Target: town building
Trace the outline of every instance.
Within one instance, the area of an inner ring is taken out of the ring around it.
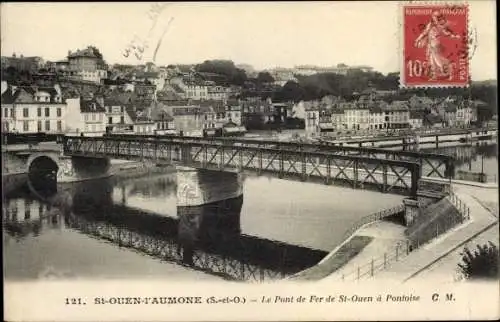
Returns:
[[[312,109],[306,109],[306,111],[305,130],[307,134],[314,134],[319,132],[319,126],[320,120],[319,109],[314,109],[310,108]]]
[[[385,128],[385,114],[380,105],[376,104],[372,105],[374,106],[369,107],[369,129],[372,130],[381,130]]]
[[[51,133],[63,133],[65,130],[65,123],[66,105],[63,99],[60,87],[56,85],[53,87],[48,87],[28,86],[24,87],[10,86],[4,91],[1,97],[2,121],[2,129],[4,132],[27,133],[36,133],[40,132]]]
[[[86,98],[77,97],[66,99],[68,108],[66,120],[67,124],[67,133],[74,135],[89,136],[101,136],[105,134],[106,130],[106,111],[103,100],[102,98]]]
[[[221,86],[208,86],[207,91],[207,97],[206,99],[218,100],[223,101],[227,100],[229,97],[229,89],[225,87]]]
[[[423,122],[425,115],[425,113],[423,109],[418,109],[420,110],[410,110],[409,119],[409,121],[411,129],[419,129],[423,127]]]
[[[477,110],[473,107],[473,102],[471,101],[464,101],[460,104],[459,104],[457,109],[456,116],[456,124],[457,126],[468,127],[472,124],[471,123],[476,121],[476,115],[475,111]]]
[[[186,84],[182,81],[179,85],[182,90],[184,91],[185,95],[186,98],[196,100],[204,100],[208,99],[208,86],[201,84],[192,83]]]
[[[345,113],[343,109],[340,108],[336,108],[331,110],[331,120],[333,129],[337,131],[342,131],[347,129],[347,125],[345,117]]]
[[[14,52],[11,57],[5,56],[1,56],[1,68],[6,69],[10,67],[17,69],[19,71],[29,72],[34,73],[43,68],[45,64],[43,58],[39,57],[40,56],[25,57],[22,55],[17,56]]]
[[[168,107],[161,103],[153,102],[151,105],[139,112],[135,109],[130,109],[128,110],[132,117],[133,123],[133,134],[146,135],[170,135],[177,134],[175,127],[175,123],[173,118],[168,111]]]
[[[176,131],[181,135],[188,136],[203,136],[203,130],[211,129],[215,129],[216,117],[215,113],[210,108],[197,105],[190,105],[192,104],[184,106],[169,106],[166,108],[169,115],[173,117]]]
[[[403,129],[409,127],[409,110],[408,103],[404,101],[393,101],[392,103],[382,107],[385,114],[385,129]]]
[[[106,64],[97,48],[89,46],[87,48],[73,52],[69,51],[67,57],[69,66],[69,70],[73,73],[73,76],[76,76],[82,80],[96,83],[100,83],[103,79],[107,78],[107,68]]]
[[[236,124],[237,126],[241,126],[242,124],[242,108],[241,103],[237,100],[229,100],[226,105],[225,114],[227,121]]]
[[[133,121],[126,109],[126,105],[114,99],[104,99],[104,105],[106,112],[106,132],[121,132],[132,131],[133,127]]]
[[[332,110],[326,109],[321,109],[319,112],[319,121],[318,126],[320,134],[321,133],[329,132],[333,132],[335,128],[334,127],[332,121]]]

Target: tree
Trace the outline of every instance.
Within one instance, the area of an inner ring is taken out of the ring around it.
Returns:
[[[477,245],[477,249],[472,253],[466,246],[461,254],[463,263],[459,263],[458,266],[463,276],[467,279],[476,279],[485,278],[489,279],[498,278],[498,269],[499,261],[498,263],[499,256],[498,247],[489,240],[488,244],[482,245]]]
[[[234,85],[243,86],[247,78],[246,72],[242,69],[236,67],[233,61],[229,60],[207,60],[202,63],[195,66],[195,70],[198,72],[212,73],[225,76],[228,83]],[[219,85],[225,85],[224,83]]]
[[[275,81],[271,74],[268,72],[259,72],[257,78],[257,82],[260,83],[272,83]]]

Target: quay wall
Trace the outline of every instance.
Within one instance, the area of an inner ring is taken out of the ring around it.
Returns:
[[[333,143],[341,144],[346,146],[359,147],[385,147],[409,145],[421,143],[434,143],[436,144],[450,142],[457,142],[467,140],[475,140],[490,139],[497,136],[497,130],[471,130],[469,131],[461,131],[457,133],[426,133],[420,134],[414,137],[407,136],[387,137],[362,138],[353,140],[332,140]]]
[[[24,172],[19,172],[15,173],[10,173],[2,174],[2,184],[3,194],[4,196],[9,193],[17,189],[27,182],[28,178],[28,174]]]

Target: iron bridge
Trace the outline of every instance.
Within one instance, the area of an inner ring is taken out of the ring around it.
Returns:
[[[63,141],[63,150],[65,155],[82,157],[101,158],[166,160],[175,164],[201,169],[235,172],[248,171],[261,175],[268,174],[279,178],[348,186],[357,189],[375,189],[381,192],[408,195],[416,197],[421,172],[419,163],[412,161],[393,160],[348,154],[340,154],[324,151],[311,151],[303,148],[294,150],[281,146],[277,147],[259,146],[248,144],[226,144],[222,141],[202,140],[187,138],[155,138],[119,137],[112,136],[104,137],[84,137],[64,136]]]
[[[325,152],[343,155],[352,155],[393,160],[416,162],[420,165],[421,172],[421,176],[428,177],[446,178],[453,177],[454,171],[455,158],[449,155],[434,153],[427,153],[412,151],[402,151],[379,148],[361,147],[343,146],[327,141],[319,141],[314,143],[267,140],[227,137],[195,137],[173,136],[143,135],[122,135],[112,134],[108,137],[120,137],[156,140],[156,139],[169,140],[173,142],[186,141],[201,143],[209,143],[250,147],[258,147],[278,149],[283,149],[295,151],[320,152]]]

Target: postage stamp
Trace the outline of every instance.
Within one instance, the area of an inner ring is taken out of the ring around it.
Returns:
[[[427,5],[411,3],[402,5],[402,62],[400,80],[401,87],[468,87],[470,73],[469,69],[468,10],[467,4],[431,4]]]

